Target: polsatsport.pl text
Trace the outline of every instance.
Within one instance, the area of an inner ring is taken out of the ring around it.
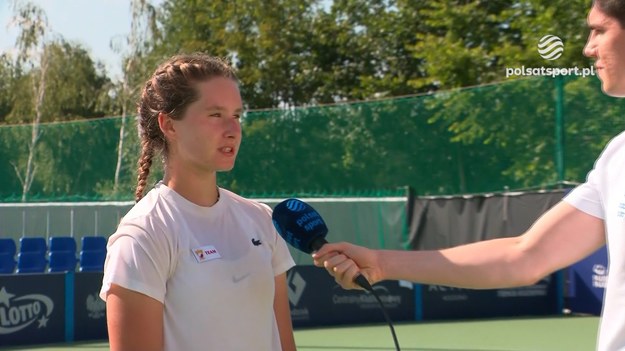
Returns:
[[[510,68],[506,68],[506,78],[514,76],[549,76],[553,77],[560,76],[580,76],[584,77],[591,76],[595,76],[594,66],[582,68],[577,67],[567,68],[539,67],[529,67],[521,66],[523,67]]]

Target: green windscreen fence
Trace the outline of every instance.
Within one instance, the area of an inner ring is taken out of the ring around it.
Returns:
[[[419,195],[433,195],[479,193],[555,186],[567,182],[582,182],[608,140],[620,132],[625,125],[625,102],[602,95],[597,77],[567,79],[537,78],[418,96],[325,106],[255,111],[248,111],[243,118],[243,141],[234,170],[219,174],[219,184],[248,197],[319,196],[402,196],[409,185]],[[139,149],[135,120],[133,116],[96,119],[63,123],[41,124],[36,135],[37,142],[31,153],[32,125],[0,126],[0,202],[72,201],[133,200]],[[160,162],[154,161],[153,183],[161,177]],[[31,186],[24,186],[29,160],[31,158]]]
[[[17,246],[21,237],[43,237],[47,239],[56,236],[72,236],[79,244],[84,236],[108,236],[115,232],[120,220],[135,203],[131,201],[100,201],[94,202],[9,203],[0,204],[0,238],[13,238]],[[332,242],[347,241],[373,248],[388,249],[404,249],[409,247],[406,205],[409,200],[405,197],[370,197],[352,198],[343,197],[339,198],[301,198],[317,210],[328,227],[327,240]],[[311,256],[289,246],[292,255],[297,264],[312,264]],[[256,199],[273,207],[284,199]]]

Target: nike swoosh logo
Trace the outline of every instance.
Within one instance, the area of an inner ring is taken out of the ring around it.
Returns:
[[[249,276],[251,274],[249,273],[246,274],[241,276],[233,276],[232,279],[233,283],[238,283]]]

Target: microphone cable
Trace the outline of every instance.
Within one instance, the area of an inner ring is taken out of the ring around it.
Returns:
[[[395,347],[396,351],[401,351],[392,321],[381,299],[373,288],[363,275],[358,275],[355,280],[356,283],[362,287],[368,292],[372,294],[378,302],[381,308],[383,314],[390,328]]]

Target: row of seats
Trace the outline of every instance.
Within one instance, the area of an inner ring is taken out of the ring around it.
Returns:
[[[72,237],[58,236],[47,239],[43,237],[23,237],[19,239],[20,245],[18,252],[16,242],[11,238],[0,238],[0,274],[58,272],[75,271],[78,263],[80,272],[93,271],[103,271],[104,262],[106,255],[106,238],[99,236],[86,236],[81,238],[81,249],[77,256],[76,240]]]

